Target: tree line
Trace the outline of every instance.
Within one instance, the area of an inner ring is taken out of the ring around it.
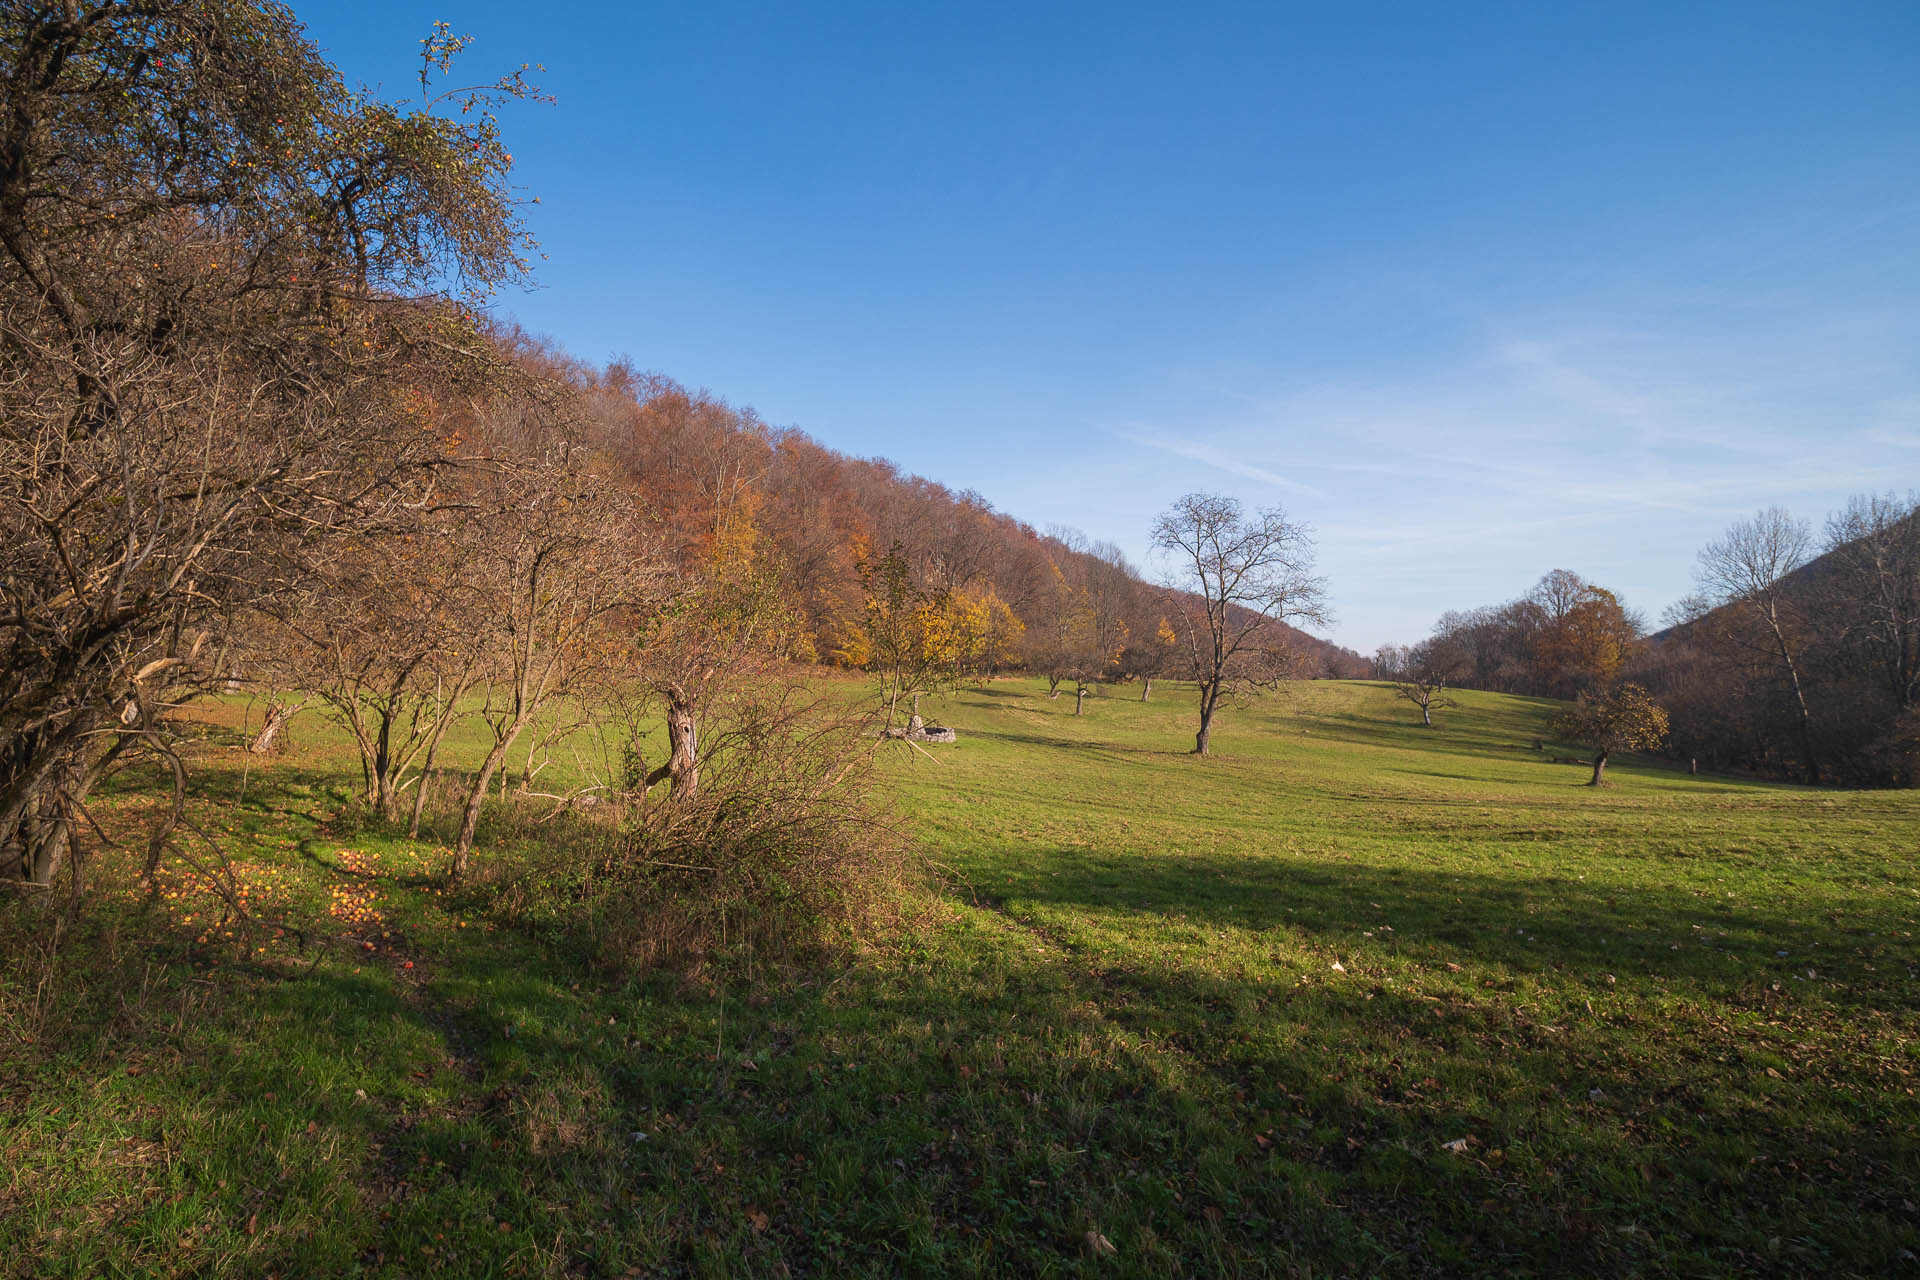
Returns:
[[[1819,530],[1776,507],[1738,521],[1696,557],[1696,591],[1668,611],[1663,629],[1649,635],[1643,618],[1606,589],[1556,569],[1512,602],[1443,614],[1429,637],[1414,646],[1384,645],[1374,656],[1374,673],[1420,710],[1427,724],[1451,687],[1591,700],[1628,685],[1658,700],[1666,719],[1659,742],[1675,757],[1709,767],[1824,784],[1913,786],[1920,768],[1920,495],[1856,495]]]
[[[517,364],[577,396],[582,439],[644,497],[680,567],[692,567],[721,542],[753,539],[778,561],[783,592],[796,611],[790,656],[829,667],[866,670],[876,662],[872,613],[879,608],[892,629],[882,646],[925,649],[949,674],[964,677],[1026,669],[1079,696],[1113,679],[1150,678],[1170,671],[1155,653],[1169,608],[1167,587],[1149,580],[1116,546],[1056,525],[1043,531],[992,508],[982,496],[904,473],[885,459],[854,459],[823,446],[798,429],[770,426],[755,413],[618,360],[600,369],[575,360],[550,344],[510,329],[499,336]],[[1286,629],[1306,675],[1359,676],[1367,670],[1363,657],[1292,627]]]

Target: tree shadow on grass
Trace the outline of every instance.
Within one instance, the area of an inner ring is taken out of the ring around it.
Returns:
[[[1911,1012],[1920,1004],[1898,977],[1918,957],[1893,899],[1865,913],[1857,902],[1818,904],[1718,899],[1686,890],[1594,882],[1572,877],[1507,875],[1451,869],[1381,868],[1361,864],[1278,862],[1216,856],[1164,855],[1091,863],[1083,851],[1063,847],[1036,859],[1049,873],[1019,878],[1004,890],[1006,897],[1067,913],[1107,911],[1130,915],[1172,913],[1200,923],[1245,929],[1295,931],[1338,948],[1429,954],[1434,964],[1451,961],[1496,965],[1524,974],[1563,970],[1582,981],[1605,983],[1605,974],[1654,980],[1716,998],[1751,997],[1756,988],[1777,982],[1805,984],[1809,966],[1819,975],[1804,990],[1835,1006]],[[1824,922],[1812,916],[1842,911]]]
[[[1511,1001],[1437,1005],[1365,977],[1298,988],[1196,966],[1169,952],[1115,954],[998,911],[977,911],[869,958],[745,990],[673,976],[610,983],[575,955],[500,933],[412,955],[340,958],[303,979],[240,981],[229,1013],[154,1031],[186,1052],[153,1101],[231,1116],[180,1160],[186,1211],[157,1198],[119,1226],[166,1255],[183,1211],[219,1223],[256,1263],[308,1270],[505,1272],[538,1255],[546,1268],[586,1275],[717,1270],[748,1274],[1225,1274],[1276,1269],[1323,1274],[1560,1273],[1871,1270],[1890,1259],[1900,1197],[1913,1191],[1894,1127],[1863,1134],[1842,1166],[1796,1127],[1781,1140],[1778,1165],[1751,1166],[1758,1145],[1712,1098],[1705,1062],[1672,1079],[1638,1078],[1617,1057],[1631,1042],[1606,1027],[1542,1029]],[[1020,890],[1008,906],[1057,906],[1064,921],[1154,909],[1201,922],[1351,935],[1353,911],[1377,900],[1402,922],[1458,912],[1476,881],[1352,868],[1253,877],[1231,859],[1193,858],[1108,881],[1064,849],[1048,856],[1064,873]],[[1555,937],[1535,913],[1532,943],[1490,942],[1468,917],[1450,954],[1512,968]],[[1591,897],[1566,905],[1562,881],[1519,882],[1518,895],[1549,894],[1569,918],[1600,911]],[[1788,1237],[1786,1254],[1738,1259],[1755,1235]],[[1123,1263],[1086,1254],[1088,1230],[1113,1239]],[[1676,920],[1689,904],[1662,900],[1655,909]]]
[[[1119,743],[1097,738],[1074,738],[1025,730],[1013,730],[970,728],[961,731],[960,741],[975,738],[1024,746],[1042,747],[1076,753],[1082,757],[1102,756],[1118,760],[1136,759],[1142,757],[1173,757],[1190,754],[1165,747]]]
[[[341,959],[297,980],[236,980],[233,1010],[150,1033],[187,1049],[179,1077],[140,1076],[147,1107],[212,1109],[231,1118],[178,1162],[183,1183],[115,1227],[171,1258],[183,1217],[224,1222],[236,1249],[264,1238],[252,1261],[309,1273],[546,1270],[848,1274],[1365,1274],[1888,1273],[1914,1237],[1898,1206],[1915,1192],[1912,1134],[1859,1076],[1830,1080],[1779,1059],[1785,1080],[1763,1075],[1752,1044],[1708,1021],[1744,1009],[1802,956],[1885,946],[1891,907],[1822,925],[1783,904],[1722,903],[1670,888],[1604,890],[1570,878],[1191,856],[1125,859],[1040,849],[1005,898],[926,937],[883,940],[864,964],[835,966],[754,992],[675,977],[612,983],[577,954],[504,932],[399,957]],[[1264,930],[1347,957],[1350,974],[1244,974],[1195,962],[1200,946],[1120,947],[1112,939],[1167,924]],[[1600,1007],[1605,973],[1617,975],[1635,1021],[1544,1012],[1533,989],[1572,987]],[[1384,960],[1409,957],[1438,980],[1421,995],[1383,982]],[[1764,1017],[1813,1029],[1819,1009],[1777,999]],[[1882,986],[1874,1007],[1911,1013],[1912,994]],[[1087,1255],[1088,1230],[1120,1247],[1114,1259]],[[1865,993],[1821,990],[1839,1007]]]
[[[1145,1039],[1192,1054],[1228,1088],[1300,1126],[1298,1161],[1333,1175],[1337,1204],[1381,1206],[1413,1228],[1406,1270],[1423,1245],[1452,1256],[1443,1269],[1480,1272],[1521,1261],[1546,1273],[1695,1272],[1872,1273],[1917,1238],[1902,1206],[1920,1184],[1912,1111],[1900,1105],[1900,1075],[1869,1045],[1915,1020],[1896,954],[1876,979],[1855,952],[1840,988],[1776,981],[1812,956],[1822,973],[1860,941],[1874,954],[1897,950],[1880,929],[1892,916],[1822,929],[1770,909],[1725,911],[1682,894],[1638,894],[1626,906],[1554,877],[1510,881],[1345,868],[1251,880],[1220,859],[1188,859],[1146,874],[1036,876],[984,905],[1063,952],[1058,968],[1097,975],[1103,1014]],[[1219,925],[1270,930],[1322,953],[1304,972],[1211,958],[1206,940]],[[1515,1249],[1509,1230],[1540,1232],[1566,1249],[1530,1256]],[[1791,1257],[1757,1248],[1792,1221],[1800,1250]],[[1434,1171],[1430,1154],[1465,1137],[1461,1169]],[[1775,958],[1776,942],[1801,949],[1790,961]],[[1344,957],[1346,973],[1327,971],[1326,954]],[[1079,854],[1061,849],[1047,860],[1068,866]],[[1667,938],[1678,935],[1690,951],[1677,958]],[[1138,944],[1160,931],[1170,945]]]
[[[1537,726],[1507,741],[1495,741],[1475,729],[1454,726],[1440,720],[1433,728],[1387,718],[1349,715],[1337,717],[1314,717],[1309,732],[1316,739],[1388,751],[1433,752],[1507,761],[1520,761],[1539,758],[1552,752],[1536,751],[1531,743],[1542,736]]]

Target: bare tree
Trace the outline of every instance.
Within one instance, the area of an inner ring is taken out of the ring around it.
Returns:
[[[1050,557],[1049,586],[1035,596],[1032,620],[1027,629],[1027,660],[1047,678],[1050,698],[1058,695],[1060,683],[1070,680],[1074,685],[1076,717],[1084,714],[1085,699],[1101,682],[1118,677],[1130,630],[1128,620],[1142,591],[1140,581],[1119,547],[1109,542],[1091,542],[1077,530],[1057,526],[1048,535],[1060,553]]]
[[[553,699],[607,675],[631,669],[631,628],[618,625],[623,616],[645,605],[664,575],[661,559],[646,536],[633,499],[587,465],[577,451],[558,444],[534,461],[500,466],[487,499],[487,535],[478,541],[478,578],[484,585],[477,638],[487,653],[486,697],[478,712],[493,740],[465,798],[451,869],[453,876],[464,875],[489,784],[513,747]]]
[[[1808,561],[1811,540],[1808,526],[1775,506],[1730,526],[1725,537],[1701,551],[1695,576],[1702,591],[1718,605],[1731,606],[1760,626],[1785,678],[1796,712],[1805,768],[1810,782],[1819,784],[1821,773],[1799,657],[1798,619],[1794,616],[1795,598],[1787,588],[1787,578]]]
[[[310,654],[302,637],[283,626],[269,614],[257,615],[244,622],[229,623],[223,629],[230,633],[234,642],[221,667],[223,689],[230,693],[249,688],[262,710],[258,727],[250,727],[245,749],[252,755],[270,754],[284,741],[284,733],[293,720],[313,699],[306,684],[311,671]]]
[[[1154,679],[1177,670],[1180,653],[1179,637],[1168,619],[1170,608],[1164,592],[1143,587],[1135,596],[1129,623],[1126,647],[1121,658],[1121,677],[1138,677],[1141,681],[1140,701],[1149,702]]]
[[[278,628],[304,656],[298,678],[352,736],[361,754],[367,803],[384,818],[395,818],[405,786],[417,787],[412,828],[417,833],[422,796],[442,740],[485,671],[483,647],[471,639],[482,616],[481,542],[489,530],[461,503],[452,508],[418,513],[408,533],[329,544],[304,589],[277,605]]]
[[[1199,684],[1199,721],[1193,753],[1209,755],[1212,723],[1222,701],[1237,688],[1271,686],[1289,673],[1289,649],[1284,624],[1326,622],[1325,581],[1314,573],[1314,548],[1308,528],[1290,521],[1277,506],[1246,515],[1237,499],[1222,495],[1195,493],[1184,496],[1158,518],[1152,533],[1153,546],[1175,561],[1178,583],[1187,593],[1177,598],[1174,624],[1186,649],[1192,677]]]
[[[1080,635],[1087,627],[1087,609],[1084,590],[1077,580],[1078,561],[1068,555],[1049,555],[1046,574],[1032,594],[1027,613],[1027,627],[1023,635],[1023,659],[1028,669],[1041,675],[1047,681],[1047,697],[1056,699],[1074,664]]]
[[[765,695],[792,672],[787,661],[804,634],[804,615],[786,599],[786,571],[771,543],[755,535],[728,555],[710,557],[703,573],[678,585],[671,600],[655,610],[642,629],[640,666],[649,690],[665,703],[667,759],[648,772],[637,739],[630,743],[644,823],[653,813],[650,789],[665,781],[671,803],[681,809],[699,797],[701,765],[728,739],[726,732],[708,734],[717,712],[722,720]]]
[[[1431,639],[1411,648],[1389,653],[1393,646],[1385,646],[1376,657],[1376,663],[1391,659],[1395,668],[1393,688],[1396,697],[1408,701],[1421,710],[1423,727],[1433,727],[1432,712],[1435,708],[1451,708],[1459,704],[1445,694],[1445,690],[1467,667],[1467,656],[1446,637]]]
[[[1837,639],[1858,642],[1882,690],[1897,708],[1908,709],[1920,701],[1920,496],[1910,495],[1904,501],[1891,494],[1855,495],[1843,510],[1828,518],[1827,549],[1832,575],[1824,593],[1832,603],[1843,633]]]
[[[1076,715],[1082,715],[1086,696],[1099,683],[1117,678],[1122,671],[1121,661],[1130,633],[1128,618],[1140,589],[1139,579],[1120,548],[1111,542],[1094,542],[1086,545],[1083,566],[1084,623],[1078,636],[1070,673],[1076,682]]]
[[[1410,666],[1412,649],[1408,646],[1395,643],[1386,643],[1378,647],[1371,661],[1371,673],[1375,679],[1396,681],[1404,678]]]

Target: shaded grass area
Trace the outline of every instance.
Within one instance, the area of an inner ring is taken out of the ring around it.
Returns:
[[[105,854],[101,898],[44,968],[28,944],[29,909],[8,909],[0,1068],[0,1268],[21,1275],[964,1275],[1899,1274],[1920,1254],[1920,1043],[1915,1037],[1920,808],[1909,794],[1820,792],[1617,763],[1604,790],[1532,749],[1548,705],[1473,693],[1425,732],[1376,685],[1319,683],[1227,714],[1211,762],[1188,759],[1190,708],[1175,688],[1091,699],[1082,718],[1029,682],[1006,682],[926,708],[963,735],[956,749],[885,756],[889,784],[938,871],[912,927],[822,971],[742,978],[719,966],[631,981],[595,971],[575,937],[439,887],[440,851],[358,823],[346,763],[314,726],[298,754],[250,771],[243,803],[231,751],[210,745],[195,775],[266,925],[230,931],[184,878],[145,898]],[[141,795],[108,796],[102,820],[134,822]],[[529,862],[509,842],[489,855],[504,873]]]

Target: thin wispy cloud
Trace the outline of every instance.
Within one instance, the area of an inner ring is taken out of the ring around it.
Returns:
[[[1227,450],[1204,443],[1182,439],[1151,431],[1127,430],[1120,433],[1121,437],[1132,443],[1198,462],[1221,471],[1290,493],[1320,497],[1327,496],[1324,491],[1292,479],[1266,467],[1251,463]]]
[[[1452,368],[1429,370],[1396,383],[1330,380],[1276,395],[1249,391],[1214,399],[1218,416],[1183,433],[1130,426],[1116,433],[1128,441],[1252,484],[1241,496],[1258,501],[1263,490],[1285,495],[1293,513],[1317,525],[1323,561],[1350,623],[1338,637],[1357,646],[1420,634],[1438,612],[1515,594],[1548,568],[1571,567],[1638,594],[1632,603],[1653,615],[1687,590],[1694,553],[1739,514],[1781,501],[1817,519],[1849,492],[1907,485],[1920,456],[1920,397],[1893,395],[1855,407],[1844,392],[1809,380],[1806,357],[1768,361],[1640,328],[1523,334],[1523,326],[1490,328],[1478,352]],[[1483,581],[1484,600],[1443,595],[1468,579]],[[1403,619],[1390,635],[1360,634],[1395,615]],[[1396,593],[1391,606],[1365,597],[1380,590]],[[1810,419],[1832,425],[1808,432]]]

